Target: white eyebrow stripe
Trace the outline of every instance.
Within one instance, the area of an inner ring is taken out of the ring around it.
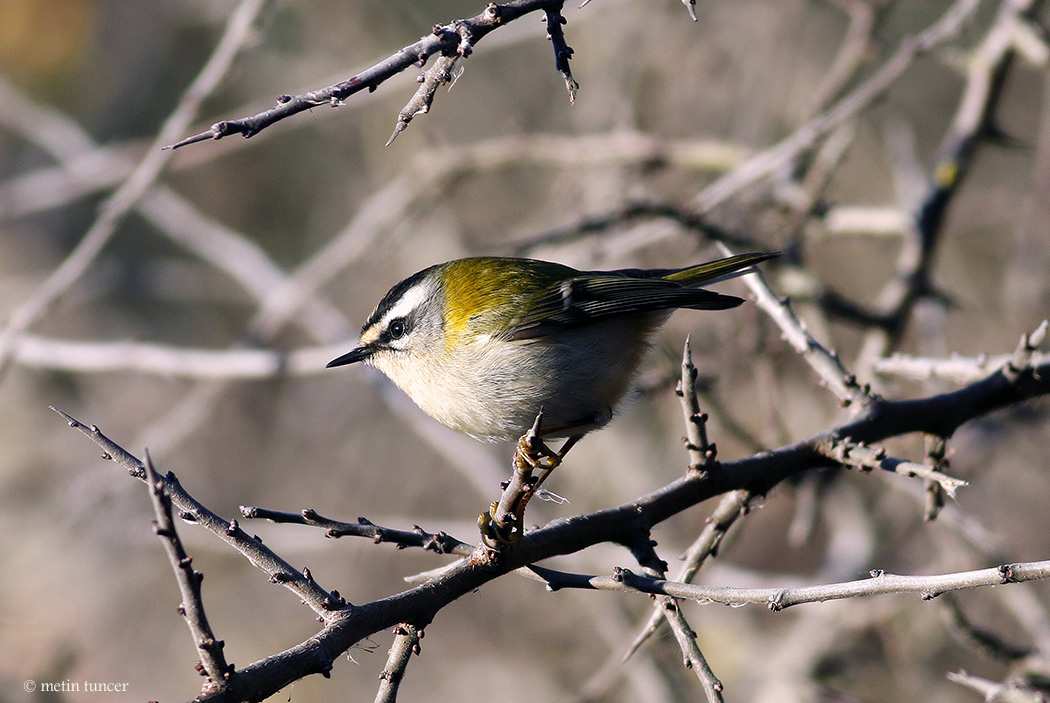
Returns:
[[[425,281],[421,281],[420,283],[408,289],[396,303],[382,316],[380,327],[384,328],[393,320],[398,318],[405,317],[410,313],[421,306],[428,298],[430,290],[429,284]]]

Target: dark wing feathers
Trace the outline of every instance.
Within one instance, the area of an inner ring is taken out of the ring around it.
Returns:
[[[678,308],[707,309],[715,310],[734,307],[742,303],[742,299],[701,289],[689,288],[677,282],[658,278],[636,278],[617,272],[604,274],[590,274],[565,280],[541,294],[530,308],[530,313],[511,324],[507,331],[508,339],[528,339],[548,335],[560,330],[621,316]]]

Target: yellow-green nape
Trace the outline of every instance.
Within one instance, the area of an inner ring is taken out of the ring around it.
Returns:
[[[450,350],[473,322],[483,322],[487,331],[504,330],[515,323],[517,310],[528,309],[528,301],[557,282],[580,273],[574,269],[556,263],[527,259],[492,257],[474,257],[450,261],[441,268],[441,284],[444,290],[446,345]],[[477,311],[487,311],[483,316]]]

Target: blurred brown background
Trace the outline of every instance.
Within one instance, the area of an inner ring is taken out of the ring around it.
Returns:
[[[336,110],[323,106],[275,125],[249,141],[236,137],[179,149],[159,182],[173,198],[130,213],[84,276],[31,331],[46,341],[141,342],[205,350],[349,348],[360,323],[391,284],[427,265],[465,254],[513,254],[516,245],[639,201],[687,203],[711,180],[792,132],[807,119],[846,34],[852,5],[875,8],[876,23],[853,86],[953,4],[934,0],[892,2],[699,0],[695,25],[677,0],[599,0],[565,10],[579,98],[570,106],[537,15],[514,22],[481,41],[456,84],[388,148],[383,146],[415,85],[412,70]],[[139,455],[147,446],[160,471],[174,471],[191,493],[228,519],[244,504],[440,530],[469,541],[507,466],[509,447],[479,445],[440,429],[368,368],[323,368],[262,380],[213,380],[123,369],[96,372],[62,368],[24,350],[0,381],[0,701],[83,700],[87,693],[35,698],[22,690],[24,680],[128,682],[127,700],[190,700],[199,690],[190,638],[176,610],[179,594],[151,525],[147,493],[47,408],[55,404]],[[7,321],[85,234],[100,204],[139,159],[219,38],[234,2],[99,0],[0,0],[0,320]],[[1046,403],[1034,403],[967,426],[951,443],[951,473],[972,483],[940,521],[923,524],[921,486],[900,477],[844,473],[819,489],[812,481],[781,487],[744,522],[703,577],[707,583],[781,585],[861,578],[872,569],[933,574],[1049,555]],[[847,417],[753,304],[726,314],[678,313],[662,335],[639,383],[647,388],[610,428],[585,440],[549,486],[572,502],[530,506],[532,523],[622,503],[673,480],[685,468],[680,409],[668,382],[688,333],[715,403],[710,433],[726,460],[750,453],[750,442],[770,446],[805,437]],[[490,695],[511,701],[680,701],[702,695],[666,636],[622,667],[618,661],[651,606],[645,597],[546,591],[536,583],[510,576],[464,598],[437,616],[402,687],[402,701],[451,701]],[[1047,66],[1016,59],[994,114],[1007,141],[981,143],[971,172],[951,206],[934,263],[934,279],[952,305],[920,305],[896,351],[931,356],[1009,353],[1048,313],[1050,157]],[[979,700],[943,677],[960,667],[999,680],[1007,670],[952,639],[939,604],[886,596],[770,612],[757,607],[684,606],[729,700]],[[436,23],[480,13],[480,4],[456,1],[332,3],[282,0],[272,3],[252,40],[190,131],[270,107],[277,95],[303,92],[343,79],[415,40]],[[1000,4],[985,2],[956,40],[917,60],[876,106],[864,112],[821,202],[895,212],[913,159],[924,174],[959,103],[968,51],[986,35]],[[310,611],[210,535],[185,525],[180,531],[204,579],[205,606],[230,661],[240,666],[298,643],[316,630]],[[403,590],[403,577],[442,565],[444,559],[288,526],[245,524],[285,557],[355,603]],[[188,248],[178,231],[219,243],[208,223],[240,233],[288,276],[337,239],[352,252],[300,312],[269,336],[252,327],[259,300],[226,272]],[[682,265],[718,255],[708,240],[666,219],[641,217],[562,244],[530,248],[530,255],[590,268]],[[901,233],[836,230],[818,216],[805,219],[797,258],[819,282],[869,305],[893,274]],[[1041,584],[961,594],[965,612],[1012,643],[1029,645],[1046,635],[1047,588]],[[784,249],[796,219],[767,183],[718,208],[711,220],[761,249]],[[278,696],[298,702],[372,699],[391,638],[386,634],[336,664],[332,680],[306,679]],[[800,293],[799,306],[817,335],[853,365],[865,334],[858,326],[824,320]],[[671,561],[703,526],[703,506],[657,529],[662,555]],[[608,547],[557,560],[560,568],[597,574],[632,565],[628,553]],[[957,386],[890,378],[877,379],[888,397],[918,396]],[[89,137],[77,170],[62,170],[45,143],[69,144]],[[917,437],[890,446],[904,458],[922,458]],[[782,267],[769,278],[778,291],[799,293]],[[655,145],[669,158],[640,157],[639,144]],[[821,496],[811,513],[801,496]],[[740,281],[721,288],[744,295]]]

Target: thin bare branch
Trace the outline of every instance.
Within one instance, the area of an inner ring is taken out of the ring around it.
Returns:
[[[137,143],[102,148],[70,118],[56,110],[39,104],[0,78],[0,120],[46,150],[59,160],[61,165],[0,185],[0,217],[13,216],[59,204],[49,193],[57,187],[71,197],[84,192],[72,184],[48,185],[57,178],[70,179],[88,189],[95,190],[117,183],[135,168],[132,154],[141,154],[143,147]],[[253,240],[204,214],[172,189],[155,182],[135,205],[137,210],[174,242],[225,272],[256,298],[264,298],[274,289],[284,285],[288,277]],[[307,297],[301,303],[301,313],[292,318],[317,339],[322,341],[349,336],[351,329],[344,316],[315,294]],[[179,160],[191,165],[197,158]]]
[[[798,247],[806,225],[814,212],[818,210],[821,199],[838,172],[838,168],[845,157],[856,136],[856,120],[844,123],[831,132],[828,137],[816,151],[798,187],[789,190],[794,195],[788,202],[795,211],[788,226],[788,241],[792,242],[791,246]]]
[[[704,691],[709,703],[722,703],[723,686],[710,667],[697,642],[697,634],[688,623],[675,598],[668,596],[656,596],[656,606],[668,624],[682,653],[684,665],[696,675]],[[648,577],[655,579],[664,579],[666,570],[666,563],[660,559],[655,550],[655,542],[646,536],[636,540],[632,545],[632,552]]]
[[[929,467],[942,475],[949,465],[947,457],[947,440],[943,437],[932,435],[924,435],[924,465]],[[930,521],[935,520],[945,503],[944,497],[947,492],[944,486],[940,481],[927,477],[924,481],[926,498],[924,509],[924,521]]]
[[[499,500],[491,504],[490,509],[479,517],[482,540],[486,546],[498,552],[522,540],[524,533],[524,516],[527,505],[538,492],[542,484],[552,471],[559,466],[564,456],[581,437],[570,435],[557,453],[550,450],[541,439],[540,432],[544,413],[541,407],[531,428],[517,443],[512,464],[513,470],[511,478],[503,484],[503,490]],[[538,477],[532,474],[538,470]]]
[[[1017,662],[1033,654],[1034,649],[1026,647],[1018,647],[1007,643],[995,634],[977,627],[968,619],[960,606],[957,598],[952,594],[946,594],[939,601],[943,608],[953,632],[975,649],[995,660],[1008,664]]]
[[[896,353],[888,357],[876,361],[872,367],[874,372],[880,375],[921,381],[940,380],[962,383],[969,383],[986,376],[997,369],[1004,368],[1014,357],[1010,354],[990,356],[970,357],[955,355],[944,358],[928,358]],[[1034,353],[1033,362],[1037,365],[1043,365],[1050,361],[1050,355],[1043,353]]]
[[[420,641],[424,635],[423,631],[408,623],[402,623],[394,628],[395,639],[389,651],[386,665],[380,676],[381,683],[375,699],[375,703],[394,703],[397,698],[397,694],[400,683],[403,678],[412,654],[418,655],[420,651]]]
[[[690,627],[683,613],[673,598],[661,599],[664,616],[668,623],[683,654],[685,666],[694,672],[702,687],[709,703],[720,703],[724,700],[722,695],[723,687],[721,682],[713,672],[698,645],[696,632]]]
[[[294,96],[284,95],[279,98],[276,106],[253,116],[213,124],[210,129],[173,144],[166,148],[174,149],[210,139],[217,139],[236,134],[251,137],[278,121],[321,105],[340,106],[348,98],[363,90],[374,91],[385,81],[405,70],[436,55],[465,57],[472,53],[474,45],[495,29],[532,12],[560,9],[562,0],[512,0],[503,4],[489,3],[481,13],[471,18],[455,20],[445,25],[436,25],[431,33],[380,62],[350,78],[324,88]]]
[[[265,519],[276,523],[305,525],[325,530],[325,537],[336,538],[347,536],[365,537],[377,544],[384,543],[392,543],[399,549],[418,547],[441,554],[453,554],[461,556],[471,556],[475,547],[452,537],[444,532],[428,533],[416,524],[411,531],[382,527],[360,516],[355,524],[323,517],[313,510],[307,508],[299,513],[284,512],[249,506],[241,506],[240,510],[243,517],[247,519]]]
[[[734,606],[759,604],[777,612],[795,605],[840,599],[890,594],[916,593],[928,601],[946,592],[1046,579],[1050,577],[1050,561],[1006,564],[978,570],[932,575],[898,575],[874,569],[868,579],[838,583],[796,587],[744,588],[687,584],[649,578],[619,568],[613,576],[579,576],[549,584],[551,589],[571,588],[641,593],[671,596],[704,604],[715,603]]]
[[[707,415],[701,412],[696,389],[697,370],[693,363],[689,337],[684,344],[681,377],[676,388],[676,394],[680,398],[686,427],[686,448],[689,455],[689,470],[702,470],[715,462],[717,447],[708,441],[706,429]]]
[[[690,582],[708,556],[714,555],[726,532],[736,519],[746,512],[746,507],[752,496],[748,491],[734,491],[724,496],[697,539],[683,557],[683,563],[675,577],[677,581]],[[681,400],[687,432],[687,446],[690,456],[690,471],[714,467],[716,453],[714,445],[708,443],[706,432],[706,414],[701,413],[696,393],[696,369],[692,362],[688,337],[683,350],[682,377],[676,390]],[[661,622],[666,621],[674,628],[676,638],[686,654],[686,661],[704,668],[697,672],[710,700],[713,694],[720,697],[721,686],[697,649],[699,660],[693,657],[683,628],[684,621],[673,600],[658,599],[649,620],[624,654],[624,661],[630,658],[658,629]],[[695,632],[691,640],[695,647]]]
[[[741,517],[747,513],[749,503],[756,496],[745,490],[736,490],[723,496],[718,506],[707,520],[704,529],[682,557],[682,563],[674,577],[677,582],[690,583],[708,557],[716,555],[718,548],[730,527]],[[630,658],[657,630],[665,614],[660,606],[656,604],[648,621],[624,654],[624,661]]]
[[[572,76],[569,62],[574,52],[568,45],[565,38],[563,27],[568,22],[562,14],[562,1],[544,8],[544,20],[547,26],[547,39],[551,41],[555,57],[555,66],[565,82],[569,97],[570,103],[574,103],[579,85]]]
[[[1050,355],[1037,351],[1044,339],[1048,323],[1044,321],[1034,332],[1023,336],[1017,350],[1011,355],[968,357],[956,355],[943,359],[917,357],[901,354],[897,354],[876,361],[873,366],[874,372],[884,375],[892,375],[917,380],[946,380],[962,383],[969,383],[1002,368],[1006,374],[1014,374],[1032,367],[1044,365],[1050,360]]]
[[[147,451],[145,455],[145,476],[156,518],[153,523],[156,534],[161,537],[178,584],[182,600],[178,610],[185,619],[201,658],[198,664],[209,679],[204,688],[208,691],[221,691],[226,688],[229,677],[233,675],[234,668],[227,664],[223,651],[224,642],[216,638],[205,613],[201,589],[202,573],[196,571],[178,536],[173,519],[171,499],[167,492],[167,480],[158,476]]]
[[[836,0],[832,3],[838,6],[849,16],[849,23],[842,42],[834,59],[814,92],[813,104],[816,111],[823,110],[834,101],[851,81],[866,58],[871,49],[878,10],[885,6],[885,2],[877,3],[866,0]]]
[[[949,672],[947,676],[948,680],[957,683],[982,695],[986,703],[1047,703],[1048,697],[1044,692],[1023,685],[1019,682],[1002,683],[973,675],[963,670],[956,672]]]
[[[173,474],[169,472],[164,479],[166,494],[179,511],[179,517],[186,521],[199,524],[233,547],[258,568],[268,574],[272,583],[279,583],[295,593],[324,620],[338,619],[338,611],[351,607],[334,592],[330,593],[319,586],[311,577],[308,569],[298,571],[262,543],[258,537],[249,536],[233,521],[225,521],[186,492]],[[80,431],[103,449],[103,458],[112,461],[125,468],[131,476],[143,481],[147,480],[146,470],[142,462],[106,436],[94,425],[84,425],[67,413],[53,407],[54,411],[63,417],[71,427]]]
[[[145,194],[138,206],[139,212],[174,242],[227,274],[257,300],[264,300],[276,289],[285,287],[290,278],[257,243],[247,236],[206,215],[170,188],[158,184]],[[323,342],[346,338],[356,331],[357,325],[348,323],[345,315],[316,292],[302,300],[297,313],[288,320],[301,327],[317,340]]]
[[[884,449],[877,449],[862,443],[852,442],[847,439],[833,439],[821,445],[820,451],[829,458],[839,463],[867,470],[878,469],[892,472],[908,477],[918,477],[938,483],[949,497],[954,498],[958,488],[968,485],[966,481],[951,477],[930,466],[907,461],[888,456]]]
[[[1031,371],[1035,353],[1046,337],[1048,329],[1050,329],[1050,321],[1044,320],[1034,332],[1023,335],[1014,354],[1004,367],[1004,373],[1008,379],[1015,380],[1022,374]]]
[[[438,88],[451,82],[457,61],[461,57],[457,54],[439,56],[433,65],[419,76],[420,87],[399,114],[394,130],[385,145],[389,147],[399,134],[406,129],[413,118],[419,115],[426,114],[430,108]]]

